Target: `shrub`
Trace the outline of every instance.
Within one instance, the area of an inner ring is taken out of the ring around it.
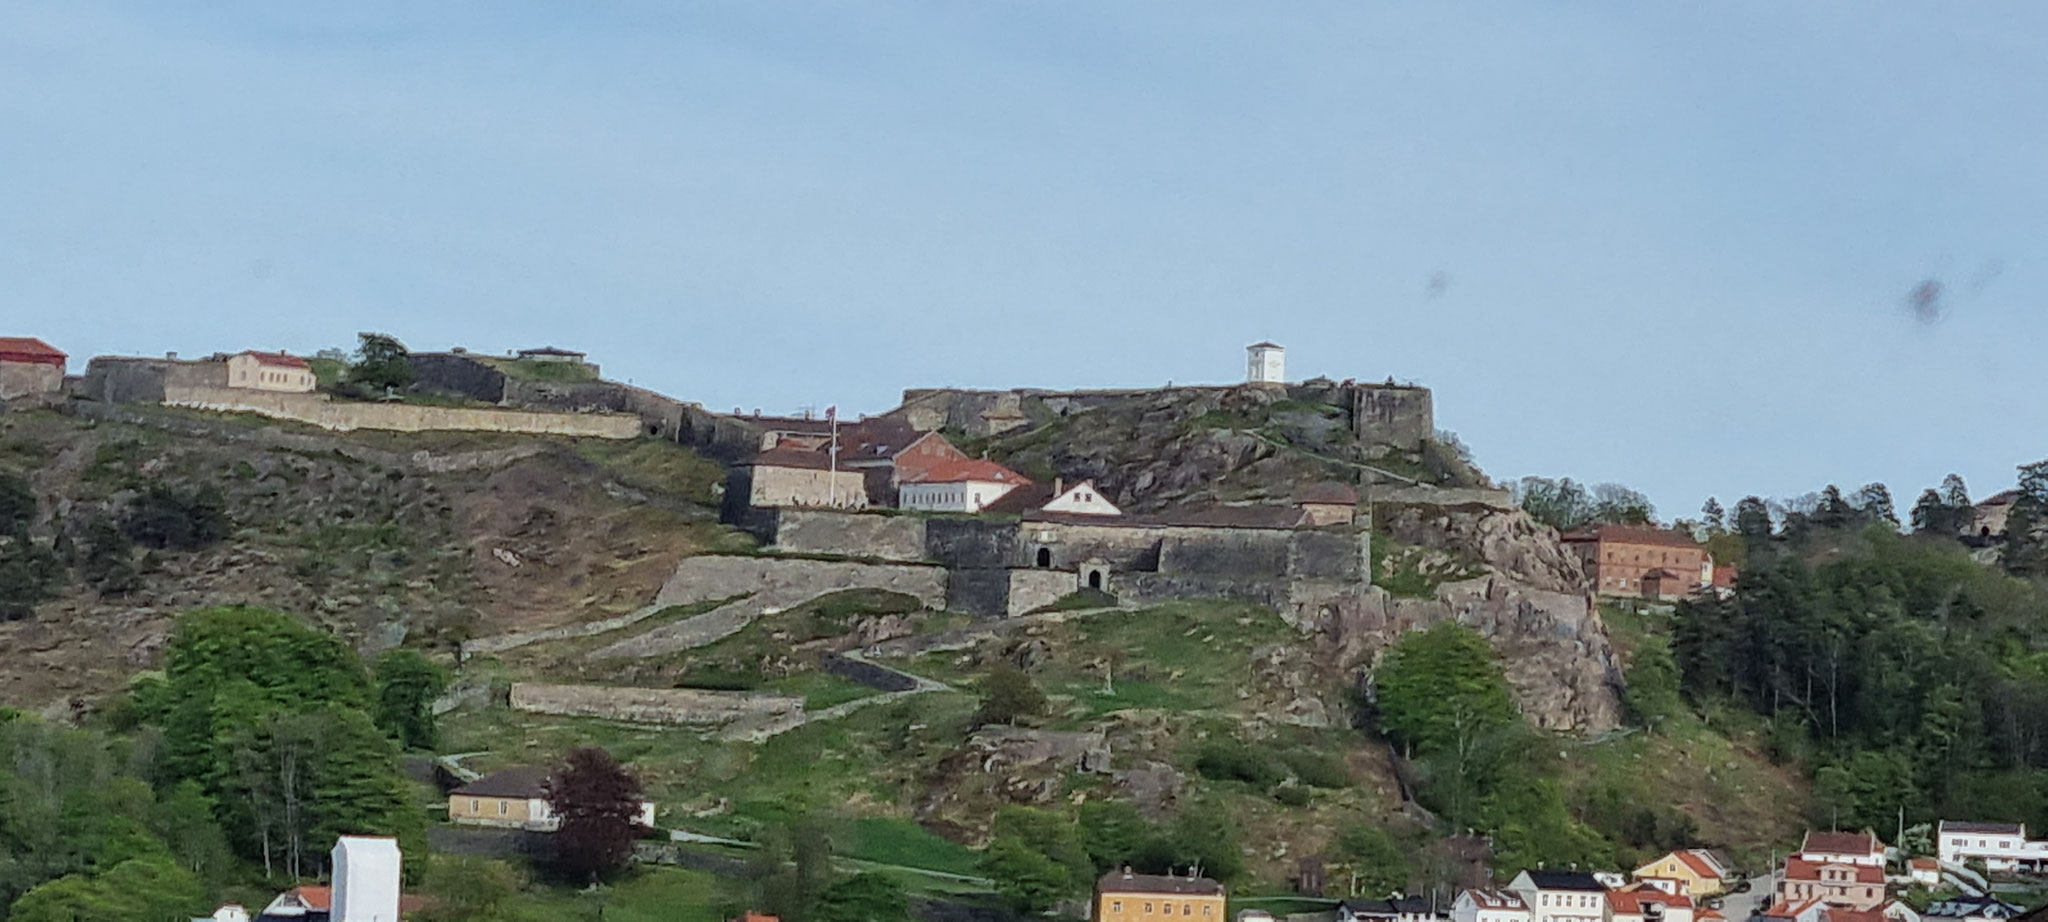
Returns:
[[[1306,786],[1286,784],[1275,789],[1272,793],[1273,798],[1284,805],[1296,807],[1303,807],[1308,805],[1312,799],[1311,792]]]
[[[221,540],[229,534],[232,524],[227,515],[225,497],[217,487],[210,485],[181,488],[158,482],[150,485],[130,502],[121,529],[136,542],[154,548],[196,549]]]
[[[1302,784],[1320,788],[1333,789],[1348,787],[1352,781],[1350,770],[1341,758],[1308,750],[1295,750],[1282,754],[1281,759],[1283,763]]]
[[[1236,740],[1211,740],[1200,746],[1195,761],[1195,769],[1204,776],[1216,780],[1235,780],[1262,787],[1280,781],[1282,773],[1278,765],[1264,754],[1256,752]]]

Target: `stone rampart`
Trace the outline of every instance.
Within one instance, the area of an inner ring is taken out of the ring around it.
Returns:
[[[1370,504],[1423,505],[1453,507],[1474,507],[1504,511],[1512,511],[1518,508],[1511,493],[1505,490],[1477,488],[1444,488],[1424,485],[1420,486],[1376,485],[1370,487],[1366,499]]]
[[[252,444],[261,447],[313,453],[334,453],[364,463],[436,473],[495,469],[525,458],[557,450],[554,446],[538,442],[485,450],[445,453],[424,451],[398,452],[365,447],[342,438],[311,433],[281,431],[274,427],[251,426],[220,419],[103,403],[74,400],[58,405],[59,411],[76,416],[148,427],[193,437]]]
[[[1407,449],[1418,449],[1427,441],[1435,437],[1432,392],[1426,388],[1413,386],[1360,384],[1349,387],[1352,430],[1363,443],[1392,445]]]
[[[510,690],[510,706],[515,710],[564,716],[587,717],[647,724],[694,726],[715,726],[746,718],[764,718],[800,712],[803,708],[803,698],[782,695],[688,689],[656,689],[517,683]]]
[[[1079,580],[1076,574],[1068,571],[1036,569],[1017,569],[1007,571],[1007,592],[1003,614],[1014,617],[1045,607],[1079,590]]]
[[[948,573],[943,567],[913,564],[883,564],[742,555],[707,555],[684,559],[659,592],[654,604],[659,607],[693,604],[716,599],[740,598],[703,613],[660,625],[592,652],[592,658],[635,658],[663,655],[707,645],[745,628],[769,610],[789,608],[831,592],[850,589],[879,589],[913,596],[929,608],[941,608],[947,601]]]
[[[1149,389],[1099,389],[1066,391],[1028,388],[985,390],[938,388],[906,389],[900,406],[888,414],[922,430],[948,429],[980,436],[1023,429],[1042,421],[1132,400],[1179,393],[1192,395],[1225,391],[1242,385],[1184,386]],[[1362,443],[1416,450],[1435,435],[1432,391],[1415,385],[1317,382],[1289,387],[1288,392],[1328,402],[1345,409],[1353,432]]]
[[[616,414],[553,413],[513,410],[438,407],[393,403],[363,403],[332,401],[323,395],[262,392],[248,389],[205,386],[165,386],[163,404],[220,412],[246,412],[300,422],[336,431],[368,429],[408,432],[454,430],[623,439],[637,438],[641,430],[637,418]]]
[[[208,387],[225,387],[228,382],[226,362],[222,361],[112,356],[99,356],[90,360],[76,392],[89,399],[106,403],[163,403],[169,388]]]
[[[779,550],[800,553],[849,554],[894,561],[919,562],[926,560],[926,517],[875,513],[866,514],[804,509],[780,509],[774,511],[771,542]]]

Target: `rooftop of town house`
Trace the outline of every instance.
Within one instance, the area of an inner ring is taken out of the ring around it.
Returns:
[[[1589,542],[1698,548],[1702,546],[1689,535],[1672,530],[1646,526],[1604,524],[1574,530],[1561,536],[1561,540],[1568,543]]]
[[[1463,894],[1470,897],[1473,903],[1481,908],[1518,910],[1527,908],[1520,896],[1511,891],[1488,889],[1466,889]]]
[[[1644,914],[1648,904],[1658,904],[1667,907],[1691,908],[1693,902],[1689,897],[1665,892],[1648,886],[1643,886],[1634,889],[1609,891],[1606,895],[1609,904],[1616,913],[1633,914]]]
[[[1800,851],[1806,853],[1862,856],[1880,854],[1884,846],[1870,830],[1855,832],[1831,831],[1810,831],[1805,834]]]
[[[998,463],[984,459],[962,458],[945,458],[926,464],[921,464],[899,479],[904,483],[955,483],[976,482],[1021,485],[1031,483],[1028,479]]]
[[[811,470],[829,470],[832,466],[832,458],[828,451],[790,446],[779,446],[759,453],[744,462],[744,466],[789,468]]]
[[[68,357],[63,352],[34,337],[0,337],[0,354],[7,354],[62,359]]]
[[[516,798],[525,799],[545,796],[545,783],[552,773],[546,768],[526,766],[507,769],[490,774],[451,791],[451,795]]]
[[[1828,866],[1853,868],[1855,883],[1884,883],[1884,872],[1882,868],[1864,864],[1848,864],[1844,862],[1834,862],[1816,861],[1790,856],[1786,861],[1784,877],[1789,880],[1816,881],[1821,880],[1821,868]]]
[[[1532,869],[1522,872],[1528,875],[1533,885],[1539,890],[1551,890],[1597,892],[1605,892],[1607,888],[1591,873],[1581,871]]]
[[[1359,496],[1356,488],[1344,483],[1333,481],[1323,481],[1305,485],[1297,490],[1294,495],[1295,504],[1320,505],[1345,505],[1356,506],[1359,502]]]
[[[1310,521],[1306,511],[1295,505],[1258,505],[1232,506],[1216,505],[1174,508],[1154,513],[1114,516],[1032,510],[1022,514],[1025,521],[1127,528],[1161,528],[1182,527],[1287,530],[1305,527]]]
[[[1196,896],[1222,896],[1223,886],[1213,879],[1190,876],[1133,874],[1127,871],[1111,871],[1098,878],[1097,890],[1103,893],[1136,893]]]
[[[300,369],[310,369],[310,364],[304,359],[281,352],[268,352],[253,350],[246,350],[236,355],[250,357],[262,365],[274,367],[280,367]]]
[[[2018,836],[2024,834],[2024,824],[2013,823],[1964,821],[1945,821],[1940,821],[1939,828],[1940,833],[1956,832],[1960,833],[1994,835],[2007,835]]]

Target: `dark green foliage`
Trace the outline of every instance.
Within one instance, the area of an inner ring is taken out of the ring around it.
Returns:
[[[426,876],[426,890],[433,900],[416,914],[419,922],[504,922],[509,918],[508,903],[517,895],[518,881],[510,869],[499,863],[464,857],[443,855],[434,857]]]
[[[412,835],[420,832],[420,818],[407,807],[407,789],[398,769],[395,749],[362,709],[330,704],[303,711],[273,710],[246,724],[238,724],[225,743],[229,761],[226,774],[216,781],[221,807],[243,850],[278,864],[287,876],[298,877],[310,872],[338,836],[346,834]]]
[[[814,909],[834,880],[831,864],[833,841],[824,824],[800,814],[788,822],[771,827],[756,837],[757,848],[741,875],[742,891],[736,896],[744,908],[757,908],[789,922],[811,922]]]
[[[365,332],[359,334],[359,346],[348,371],[348,382],[370,396],[391,389],[400,389],[410,386],[416,378],[409,360],[409,351],[396,338],[386,334]]]
[[[547,783],[547,797],[550,808],[560,819],[560,827],[553,837],[557,846],[549,870],[568,881],[591,882],[615,877],[630,865],[642,790],[639,780],[602,748],[589,747],[572,750]]]
[[[978,683],[981,706],[977,713],[977,720],[982,723],[1015,724],[1019,719],[1043,714],[1048,703],[1043,691],[1021,670],[1007,664],[999,664],[987,672]]]
[[[1407,854],[1382,827],[1359,824],[1345,826],[1337,835],[1333,849],[1336,857],[1356,876],[1361,894],[1373,898],[1384,898],[1395,892],[1407,890],[1412,869]]]
[[[1125,801],[1089,801],[1079,808],[1077,821],[1083,847],[1097,872],[1101,872],[1133,862],[1156,833],[1135,806]]]
[[[891,878],[875,873],[859,873],[841,880],[826,888],[818,900],[813,916],[814,922],[908,922],[910,917],[907,897],[902,887]]]
[[[1782,759],[1805,759],[1815,765],[1816,820],[1851,827],[1895,822],[1902,807],[1909,822],[1956,815],[1967,805],[1971,815],[2040,823],[2040,815],[2020,815],[2018,802],[1979,804],[1970,792],[1984,789],[1979,778],[2048,771],[2048,671],[2048,654],[2039,653],[2042,625],[2048,622],[2048,591],[1982,568],[1952,543],[1902,539],[1883,528],[1870,528],[1850,548],[1813,567],[1792,554],[1747,572],[1731,598],[1705,597],[1679,604],[1673,639],[1685,693],[1697,700],[1726,699],[1771,719],[1773,754]]]
[[[402,749],[433,749],[436,739],[436,722],[432,707],[434,700],[447,688],[449,677],[447,670],[414,650],[400,648],[389,651],[379,658],[374,669],[377,689],[376,724],[396,740]]]
[[[1064,814],[1029,807],[1007,806],[999,810],[991,825],[991,840],[982,862],[982,872],[994,882],[998,892],[1020,912],[1038,912],[1050,907],[1058,898],[1082,892],[1092,881],[1093,865],[1079,826]]]
[[[1198,748],[1194,763],[1195,769],[1205,777],[1216,780],[1240,781],[1261,788],[1276,783],[1286,777],[1283,767],[1265,753],[1259,752],[1232,738],[1223,737],[1206,741]]]
[[[82,579],[105,595],[120,595],[137,587],[140,582],[140,569],[135,560],[135,544],[112,520],[100,515],[93,515],[83,523],[73,544],[73,563]]]
[[[1304,807],[1313,801],[1313,795],[1309,788],[1294,784],[1285,784],[1274,789],[1272,795],[1275,800],[1284,805],[1296,807]]]
[[[26,479],[14,474],[0,471],[0,535],[26,535],[28,527],[33,523],[37,512],[37,500]]]
[[[1644,494],[1619,484],[1603,483],[1588,488],[1567,477],[1558,479],[1528,476],[1511,485],[1515,498],[1525,511],[1538,521],[1564,532],[1594,524],[1647,524],[1654,518],[1654,508]]]
[[[1349,766],[1339,757],[1305,749],[1283,751],[1280,755],[1281,761],[1297,780],[1303,784],[1319,788],[1336,789],[1347,787],[1352,783],[1352,776]]]
[[[25,533],[0,536],[0,620],[11,620],[25,617],[33,612],[35,606],[54,597],[64,581],[65,571],[61,557],[46,544],[30,539]]]
[[[125,859],[97,874],[79,873],[40,885],[15,902],[8,915],[9,922],[93,922],[97,920],[134,920],[138,922],[183,922],[206,910],[206,892],[197,879],[167,854],[162,853]]]
[[[1406,634],[1389,650],[1375,676],[1379,722],[1386,734],[1415,753],[1423,755],[1469,749],[1474,741],[1508,726],[1515,718],[1514,706],[1488,646],[1478,634],[1454,622],[1442,622],[1428,629]]]
[[[1709,497],[1702,506],[1702,523],[1709,533],[1720,533],[1727,530],[1726,513],[1717,498]]]
[[[232,524],[227,514],[225,496],[218,487],[210,484],[180,487],[159,481],[150,483],[142,492],[131,500],[122,520],[122,530],[137,543],[148,547],[186,550],[200,548],[224,539],[231,532]]]
[[[1626,685],[1622,699],[1630,719],[1637,726],[1653,730],[1684,711],[1685,706],[1680,694],[1680,676],[1668,642],[1662,635],[1650,635],[1641,641],[1634,652],[1634,658],[1625,675]]]

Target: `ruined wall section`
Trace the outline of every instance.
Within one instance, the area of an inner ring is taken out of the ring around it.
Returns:
[[[305,423],[334,431],[369,429],[406,432],[460,430],[623,439],[638,437],[640,424],[633,417],[615,414],[580,414],[422,406],[396,403],[363,403],[332,401],[321,395],[254,391],[249,389],[206,386],[165,386],[163,404],[219,412],[246,412]]]
[[[647,724],[691,726],[717,726],[748,718],[764,718],[800,713],[803,708],[803,698],[783,695],[686,689],[660,689],[516,683],[510,689],[510,706],[513,710],[564,716],[595,718]]]
[[[905,390],[901,406],[888,414],[922,430],[944,429],[982,436],[1018,430],[1043,420],[1140,399],[1149,399],[1171,394],[1228,391],[1239,385],[1061,391],[1024,388],[1005,390],[971,390],[935,388]],[[1409,450],[1418,449],[1435,434],[1432,392],[1428,388],[1411,385],[1354,383],[1315,383],[1290,386],[1288,394],[1332,403],[1346,410],[1353,434],[1366,445],[1384,445]]]
[[[806,509],[780,509],[773,512],[769,542],[779,550],[800,553],[831,553],[909,562],[926,561],[927,519],[919,516],[878,514],[852,514]]]
[[[1432,391],[1424,387],[1396,385],[1355,385],[1350,388],[1350,409],[1353,432],[1360,441],[1369,444],[1385,444],[1407,449],[1418,449],[1435,435]]]

